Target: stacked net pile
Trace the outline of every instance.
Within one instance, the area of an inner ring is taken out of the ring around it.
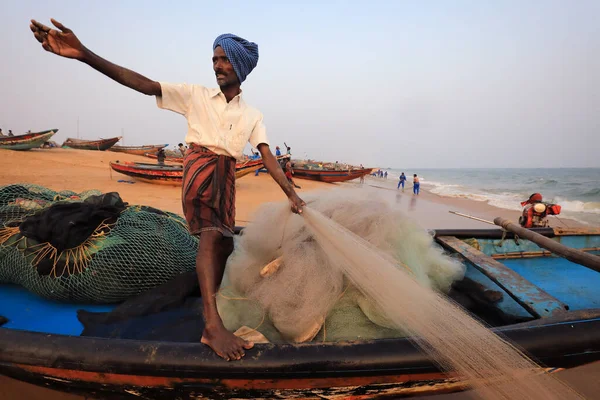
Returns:
[[[288,202],[265,205],[259,209],[236,243],[236,247],[227,264],[226,275],[217,298],[218,307],[227,329],[234,331],[243,326],[256,329],[273,342],[330,341],[400,337],[406,334],[385,317],[379,308],[370,298],[359,291],[338,269],[332,266],[328,256],[314,238],[303,217],[291,214]],[[446,293],[454,281],[462,279],[465,269],[461,263],[444,255],[428,233],[383,200],[370,198],[360,190],[333,190],[310,195],[305,198],[311,208],[318,211],[378,248],[399,268],[406,268],[422,285]]]
[[[20,285],[45,298],[62,301],[88,303],[112,303],[122,301],[168,281],[180,273],[194,270],[198,240],[189,233],[185,221],[177,215],[146,206],[127,206],[116,193],[102,194],[96,190],[79,193],[68,191],[57,192],[37,185],[14,184],[0,187],[0,283],[12,283]],[[76,238],[76,245],[66,248],[57,247],[56,242],[74,243]],[[39,241],[42,229],[46,235],[52,236],[52,240]],[[65,239],[57,236],[65,235],[70,228],[76,233]],[[56,222],[59,227],[65,226],[69,229],[59,229],[46,221]]]

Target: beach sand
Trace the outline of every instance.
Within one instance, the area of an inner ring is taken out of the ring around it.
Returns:
[[[181,191],[180,187],[137,182],[133,184],[118,182],[119,180],[136,181],[132,178],[110,170],[109,160],[153,162],[148,158],[120,153],[63,149],[46,149],[21,152],[0,150],[0,185],[19,183],[29,183],[41,185],[56,190],[70,190],[78,192],[95,188],[103,193],[117,191],[127,203],[148,205],[181,215]],[[331,184],[297,179],[296,183],[303,187],[297,191],[301,197],[310,192],[313,196],[317,191],[338,188],[355,188],[367,191],[384,198],[426,229],[463,228],[495,228],[490,225],[451,214],[447,211],[453,210],[488,220],[501,217],[517,222],[518,212],[496,208],[486,203],[460,198],[444,198],[421,189],[421,195],[414,196],[409,188],[402,192],[385,186],[381,179],[368,177],[363,185],[353,182],[338,184]],[[261,173],[257,178],[253,173],[236,181],[236,224],[242,226],[252,220],[254,211],[264,202],[285,201],[286,197],[278,186],[267,174]],[[82,397],[50,391],[0,376],[0,399],[40,399],[57,400],[84,399]],[[578,226],[575,221],[564,220],[551,220],[552,226]],[[572,379],[581,381],[581,375],[567,372]],[[600,370],[600,363],[590,370],[597,375]]]

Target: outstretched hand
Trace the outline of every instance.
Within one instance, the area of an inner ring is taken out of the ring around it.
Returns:
[[[53,19],[51,19],[52,24],[59,30],[48,27],[34,20],[31,20],[30,28],[33,33],[35,38],[40,42],[45,50],[64,57],[81,60],[84,56],[85,52],[85,48],[73,32],[59,22]]]

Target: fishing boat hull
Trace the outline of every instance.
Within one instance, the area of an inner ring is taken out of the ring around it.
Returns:
[[[7,137],[0,137],[0,149],[19,150],[28,150],[41,147],[46,142],[59,130],[57,129],[56,129],[39,132]]]
[[[370,173],[372,169],[341,170],[322,170],[300,169],[294,168],[294,178],[305,179],[325,182],[330,183],[342,182],[357,179]]]
[[[468,383],[444,373],[407,339],[396,339],[328,344],[286,345],[257,344],[250,354],[240,362],[224,362],[201,343],[173,343],[127,340],[115,340],[68,336],[0,329],[0,373],[13,378],[62,390],[84,393],[103,393],[102,399],[130,394],[155,399],[179,397],[188,398],[316,398],[336,398],[371,399],[445,393],[464,390]],[[552,370],[582,365],[600,359],[600,310],[589,310],[566,318],[552,318],[542,324],[530,323],[499,330],[504,336]]]
[[[189,398],[345,398],[360,399],[395,398],[454,392],[466,389],[470,384],[451,374],[445,373],[416,346],[412,338],[404,338],[297,344],[256,344],[241,361],[227,362],[215,355],[207,346],[197,343],[109,339],[77,336],[77,327],[67,330],[63,314],[82,308],[90,310],[97,306],[44,304],[43,311],[56,310],[51,319],[62,323],[48,330],[27,320],[22,324],[0,328],[0,373],[20,380],[61,390],[86,394],[101,394],[103,398]],[[534,244],[497,229],[493,230],[439,230],[431,232],[437,242],[465,262],[468,278],[481,284],[479,290],[494,290],[504,294],[502,300],[495,302],[486,313],[476,315],[484,320],[496,312],[522,321],[493,328],[540,364],[547,373],[600,361],[600,272],[536,251]],[[571,247],[600,255],[600,229],[537,229],[538,233]],[[10,289],[0,285],[0,300],[19,317],[19,307],[25,307],[35,314],[36,307],[19,298],[11,298]],[[37,326],[28,329],[28,323]]]
[[[116,144],[122,137],[115,137],[111,138],[96,140],[84,140],[69,138],[63,143],[63,147],[84,150],[91,150],[104,151],[110,148]]]
[[[183,167],[178,165],[165,165],[125,162],[120,162],[110,162],[110,166],[114,171],[134,178],[141,181],[149,183],[169,185],[180,186],[182,185],[183,172]]]
[[[155,153],[164,148],[168,146],[168,144],[163,144],[159,145],[137,146],[122,146],[114,145],[107,150],[114,152],[118,152],[130,154],[143,156],[147,153]]]

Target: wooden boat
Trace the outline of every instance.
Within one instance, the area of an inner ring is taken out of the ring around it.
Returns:
[[[112,138],[103,139],[95,140],[83,140],[79,139],[69,138],[63,143],[62,147],[77,149],[86,150],[98,150],[103,151],[109,149],[119,141],[122,137],[114,137]]]
[[[112,306],[53,303],[46,301],[15,286],[0,284],[0,301],[3,315],[9,320],[0,331],[0,374],[55,389],[110,398],[134,394],[138,398],[343,398],[362,399],[391,398],[442,393],[465,390],[467,383],[444,373],[407,338],[300,344],[257,344],[241,361],[227,362],[218,358],[208,347],[196,342],[192,343],[109,339],[79,336],[82,327],[76,317],[76,310],[108,311]],[[519,239],[498,229],[484,230],[440,230],[432,232],[437,242],[466,262],[467,278],[479,284],[466,288],[454,285],[461,293],[474,299],[487,289],[502,293],[501,299],[476,310],[475,314],[539,362],[548,372],[583,365],[600,359],[600,273],[562,258],[550,256],[531,242]],[[600,254],[600,229],[565,230],[545,228],[535,231],[557,242],[595,254]]]
[[[126,153],[131,154],[143,156],[147,153],[155,153],[159,150],[168,146],[168,144],[162,144],[158,145],[133,146],[124,146],[114,145],[108,149],[109,151]]]
[[[21,150],[27,150],[40,147],[52,137],[59,129],[52,129],[34,133],[28,133],[21,135],[2,137],[0,137],[0,149]]]
[[[122,162],[117,161],[109,163],[111,169],[119,173],[132,177],[144,182],[153,183],[172,185],[181,185],[183,176],[183,166],[179,165],[163,165],[147,163],[131,162]]]
[[[155,183],[173,185],[181,185],[183,177],[183,166],[176,164],[167,164],[163,165],[147,163],[133,162],[121,162],[117,161],[110,163],[110,167],[115,171],[135,178],[141,181],[151,183]],[[263,160],[250,160],[236,164],[236,179],[239,179],[263,167]],[[288,155],[276,157],[280,161],[289,158]]]
[[[372,169],[368,168],[364,169],[345,169],[341,170],[327,169],[317,169],[297,168],[293,168],[294,174],[294,178],[313,180],[331,183],[347,181],[356,179],[371,173]]]

